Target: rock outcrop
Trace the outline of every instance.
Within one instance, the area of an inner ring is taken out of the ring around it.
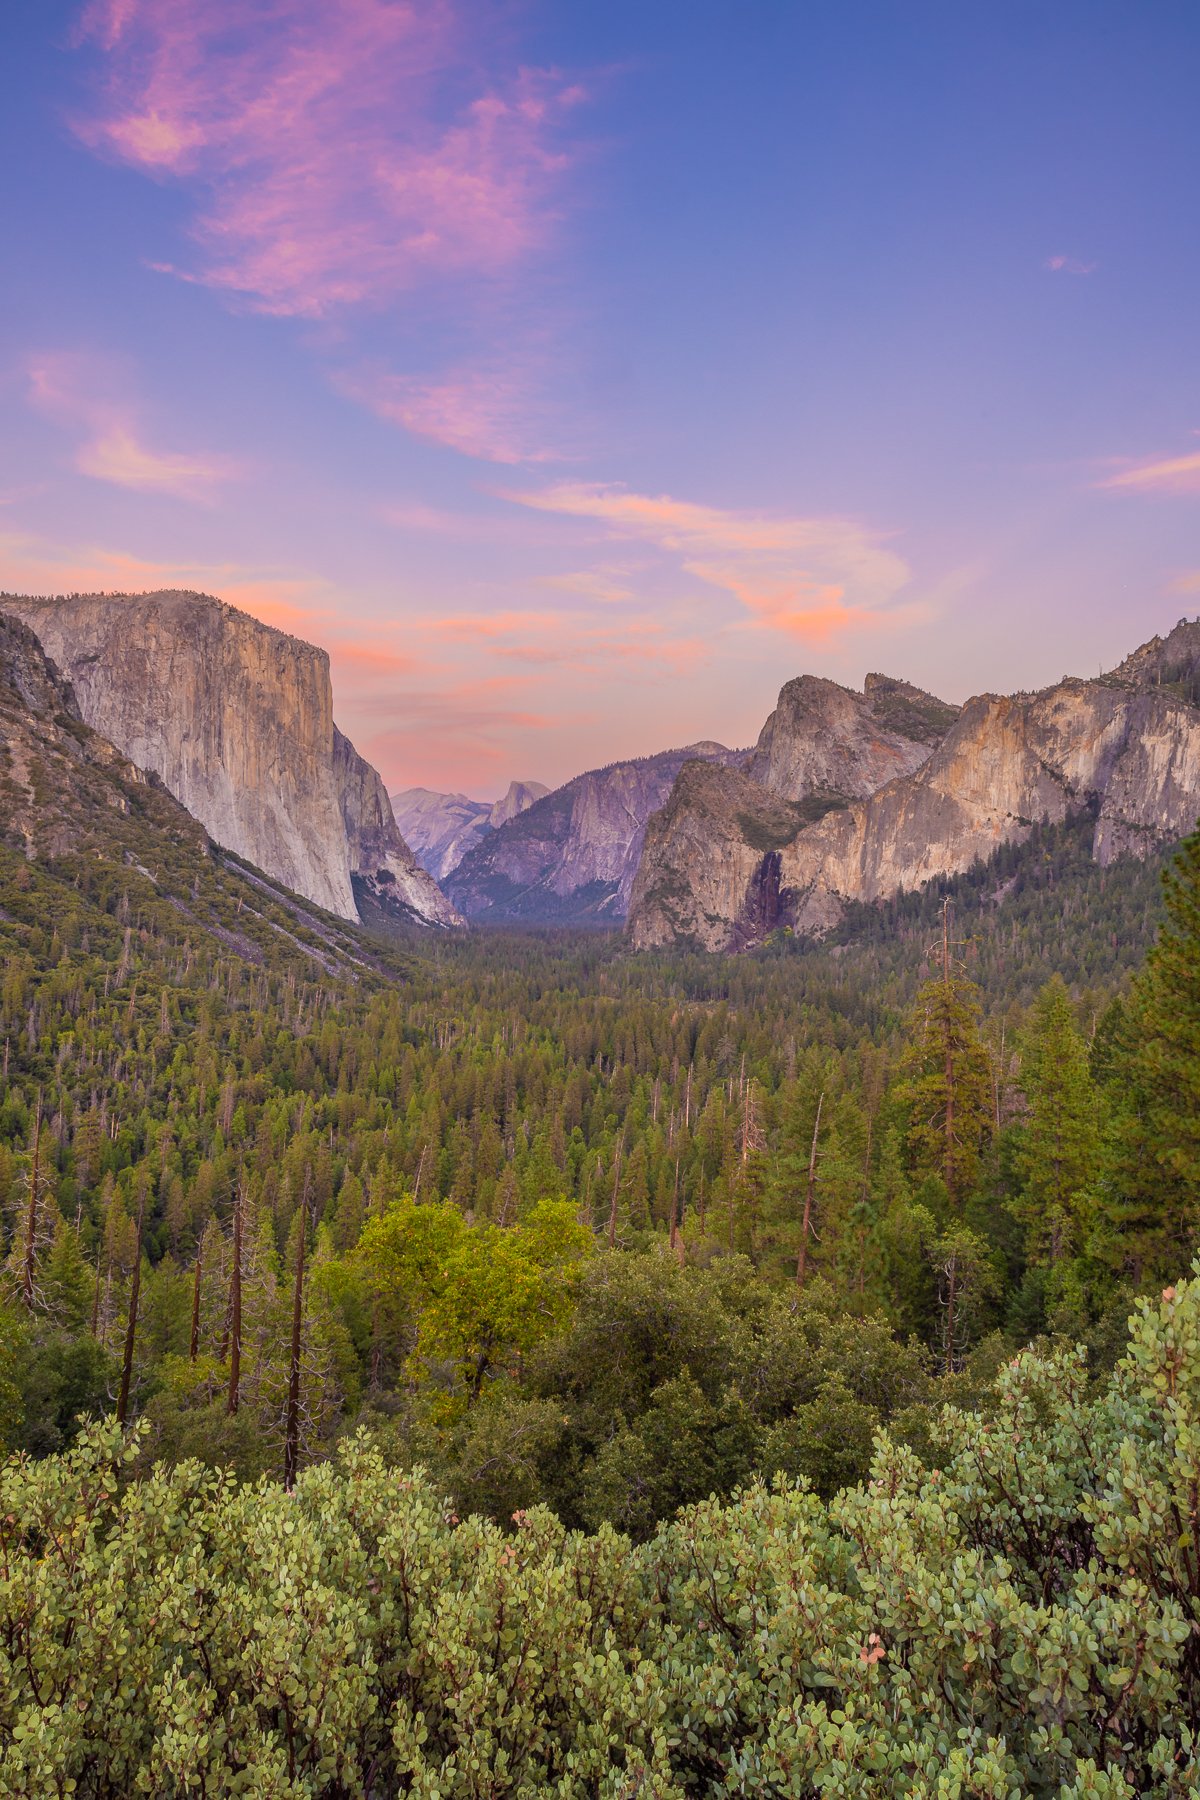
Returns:
[[[869,674],[862,693],[807,674],[786,683],[745,767],[750,780],[785,799],[797,801],[816,794],[839,800],[865,796],[893,778],[916,770],[953,723],[958,710],[906,683],[883,675]]]
[[[32,859],[55,859],[85,849],[123,860],[122,823],[137,811],[167,840],[202,858],[208,856],[208,841],[201,827],[161,786],[83,722],[73,688],[47,658],[35,633],[13,616],[0,612],[0,839]]]
[[[32,627],[47,654],[72,684],[82,718],[141,769],[152,771],[213,839],[328,911],[350,920],[360,917],[355,881],[393,889],[397,912],[436,925],[458,922],[453,908],[411,856],[395,825],[381,781],[334,727],[328,656],[324,651],[262,624],[214,598],[188,592],[168,591],[150,594],[39,599],[0,596],[0,607]]]
[[[651,820],[631,907],[630,937],[637,948],[686,942],[711,950],[736,948],[783,924],[818,935],[838,920],[848,900],[872,902],[986,860],[1000,845],[1025,839],[1036,825],[1094,812],[1093,854],[1103,864],[1123,854],[1144,855],[1193,829],[1200,807],[1200,709],[1188,695],[1200,667],[1200,628],[1184,624],[1168,638],[1143,647],[1111,675],[1093,681],[1068,679],[1040,693],[1009,698],[987,695],[972,699],[918,768],[811,822],[793,802],[792,813],[750,776],[686,768],[667,806]]]
[[[648,817],[665,801],[682,766],[696,757],[715,764],[736,764],[746,754],[709,742],[612,765],[580,775],[483,837],[465,856],[447,880],[447,891],[467,918],[553,922],[622,921],[625,916]]]
[[[348,850],[350,875],[358,917],[368,921],[389,917],[445,926],[463,923],[459,915],[416,858],[396,824],[391,804],[379,773],[363,759],[336,725],[333,734],[333,761],[335,781]]]
[[[539,782],[512,781],[504,796],[493,803],[472,800],[460,793],[446,794],[416,786],[390,796],[397,825],[422,867],[440,883],[448,877],[467,853],[489,832],[515,818],[550,791]]]

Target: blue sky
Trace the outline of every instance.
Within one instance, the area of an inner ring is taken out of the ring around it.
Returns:
[[[1200,13],[1193,4],[559,4],[402,4],[395,0],[105,0],[90,6],[17,2],[0,25],[9,102],[0,121],[6,278],[0,325],[0,586],[23,591],[201,586],[331,650],[338,718],[396,788],[418,782],[493,795],[513,776],[558,782],[585,766],[704,737],[751,741],[784,678],[807,669],[852,682],[881,667],[955,698],[1092,671],[1200,604],[1200,406],[1197,348]]]

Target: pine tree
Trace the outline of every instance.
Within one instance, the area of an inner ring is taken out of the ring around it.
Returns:
[[[910,1018],[910,1042],[904,1058],[905,1077],[899,1096],[909,1109],[908,1150],[913,1173],[937,1173],[954,1204],[960,1205],[977,1178],[981,1152],[990,1130],[993,1097],[990,1061],[979,1030],[980,1008],[978,989],[957,971],[949,931],[949,902],[944,903],[939,947],[940,974],[921,988]]]
[[[1026,1254],[1034,1264],[1055,1264],[1078,1251],[1086,1231],[1088,1199],[1097,1179],[1101,1146],[1099,1099],[1089,1071],[1087,1049],[1077,1029],[1065,984],[1057,977],[1043,990],[1034,1006],[1022,1049],[1021,1082],[1028,1105],[1028,1115],[1015,1130],[1014,1165],[1022,1187],[1010,1208],[1026,1229]]]
[[[1127,1270],[1136,1281],[1176,1277],[1186,1270],[1200,1234],[1200,835],[1187,838],[1164,877],[1165,922],[1118,1020],[1107,1055],[1115,1117],[1110,1158],[1101,1202],[1097,1247],[1112,1267]]]

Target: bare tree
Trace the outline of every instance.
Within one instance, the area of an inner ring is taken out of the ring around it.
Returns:
[[[134,1256],[120,1388],[117,1409],[117,1421],[124,1426],[127,1419],[136,1335],[140,1286],[141,1263],[147,1188],[148,1184],[144,1176],[139,1185],[138,1207]]]
[[[289,1493],[294,1489],[299,1457],[301,1352],[303,1322],[305,1258],[309,1199],[312,1187],[312,1167],[306,1170],[304,1186],[299,1213],[293,1299],[288,1391],[285,1432],[284,1487]]]
[[[806,1274],[809,1238],[812,1233],[812,1216],[815,1197],[820,1124],[824,1095],[822,1090],[818,1100],[812,1138],[802,1222],[801,1241],[797,1260],[796,1285],[798,1290],[803,1287]]]

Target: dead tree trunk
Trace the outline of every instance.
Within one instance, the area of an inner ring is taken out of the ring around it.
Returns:
[[[608,1249],[615,1249],[617,1227],[619,1184],[621,1160],[621,1141],[617,1142],[614,1166],[614,1177],[607,1236]]]
[[[227,1414],[232,1417],[238,1413],[240,1394],[242,1304],[242,1247],[244,1194],[240,1184],[235,1200],[233,1218],[233,1254],[231,1278],[230,1325],[230,1366],[227,1405]]]
[[[124,1425],[127,1419],[136,1335],[147,1184],[144,1179],[140,1184],[134,1260],[117,1413],[118,1424]]]
[[[300,1394],[300,1373],[307,1215],[308,1178],[300,1210],[294,1285],[285,1438],[284,1483],[286,1492],[294,1489],[299,1457]]]
[[[797,1262],[796,1285],[798,1290],[803,1287],[806,1274],[808,1245],[812,1226],[812,1213],[815,1196],[819,1132],[824,1097],[822,1092],[819,1096],[813,1131],[802,1223],[801,1242]]]
[[[194,1363],[198,1356],[203,1263],[202,1240],[197,1245],[195,1258],[189,1350],[189,1360]]]
[[[39,1091],[36,1104],[26,1224],[26,1240],[23,1259],[22,1296],[26,1308],[32,1312],[35,1298],[35,1276],[40,1185],[40,1142],[42,1111],[42,1097]]]

